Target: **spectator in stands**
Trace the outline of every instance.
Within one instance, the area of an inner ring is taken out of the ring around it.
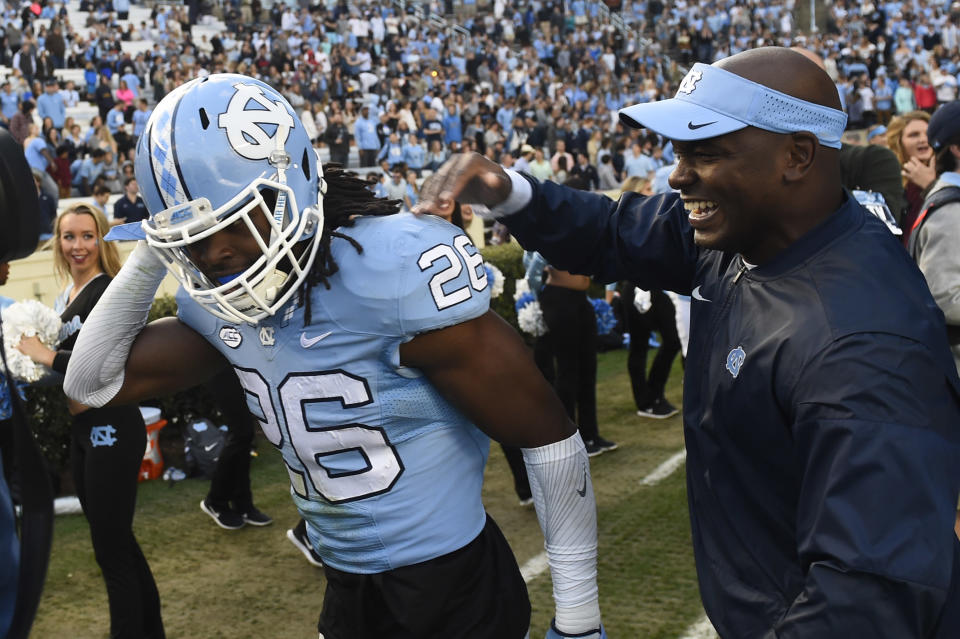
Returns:
[[[115,97],[117,102],[116,106],[120,106],[122,114],[133,109],[133,103],[136,97],[136,93],[132,90],[124,79],[119,79],[118,88],[115,93]],[[110,118],[108,112],[108,124]]]
[[[118,101],[113,104],[108,111],[105,118],[106,125],[111,135],[115,135],[120,127],[122,127],[125,122],[125,118],[124,111],[125,107],[124,103]]]
[[[107,114],[114,105],[115,101],[109,77],[105,75],[100,75],[99,81],[94,91],[94,100],[98,108],[100,117],[104,119],[107,117]]]
[[[81,160],[78,159],[79,164],[76,170],[72,170],[73,177],[73,186],[76,187],[81,196],[86,197],[91,195],[95,184],[99,177],[102,181],[102,166],[104,157],[106,152],[102,149],[95,147],[87,157]]]
[[[585,183],[585,190],[595,190],[599,188],[599,179],[597,169],[589,162],[589,158],[585,150],[577,152],[577,162],[570,172],[570,176],[579,176]]]
[[[904,189],[907,203],[901,226],[903,233],[901,238],[906,246],[909,239],[910,231],[919,213],[923,200],[923,192],[936,180],[935,158],[933,149],[929,145],[926,133],[930,117],[928,113],[918,110],[893,118],[887,132],[888,147],[894,152],[901,164]]]
[[[330,122],[324,134],[324,139],[330,150],[330,161],[345,167],[347,166],[350,140],[350,136],[348,128],[344,125],[342,112],[334,112],[330,117]]]
[[[359,153],[361,167],[375,166],[377,162],[377,156],[380,150],[381,146],[377,133],[377,119],[371,115],[371,107],[365,103],[360,110],[360,117],[355,121],[353,133]]]
[[[59,130],[63,128],[66,116],[66,104],[55,79],[51,78],[44,81],[44,93],[37,98],[37,114],[42,119],[51,118],[54,127]]]
[[[30,99],[26,99],[21,102],[19,111],[11,118],[10,125],[10,132],[15,141],[22,145],[29,134],[29,126],[32,121],[32,114],[35,108],[35,103]]]
[[[139,98],[137,101],[137,108],[134,112],[132,117],[133,125],[133,134],[134,140],[137,140],[143,132],[147,121],[152,113],[152,109],[148,108],[148,101],[144,98]]]
[[[103,215],[112,226],[113,223],[107,211],[107,204],[111,195],[111,190],[102,184],[97,184],[92,191],[92,201],[90,202],[90,206],[99,213]]]
[[[0,124],[9,129],[11,120],[19,110],[20,98],[19,94],[14,91],[9,81],[4,81],[0,89]]]
[[[403,147],[403,163],[418,177],[422,176],[422,171],[426,163],[426,149],[415,133],[411,133],[406,137],[406,142]]]

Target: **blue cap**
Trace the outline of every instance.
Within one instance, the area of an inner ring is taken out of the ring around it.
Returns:
[[[813,133],[824,146],[839,149],[848,116],[842,111],[797,98],[767,87],[717,67],[696,63],[680,83],[675,98],[633,105],[618,111],[621,122],[635,128],[645,127],[671,140],[688,141],[705,139],[727,134],[751,126],[773,132],[784,134],[804,131]]]

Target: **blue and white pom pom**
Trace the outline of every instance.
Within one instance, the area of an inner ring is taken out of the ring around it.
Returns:
[[[25,382],[36,382],[47,374],[48,370],[17,350],[16,346],[23,337],[36,335],[42,343],[52,349],[58,344],[61,321],[59,315],[52,309],[35,300],[25,300],[6,307],[2,312],[2,319],[4,327],[4,345],[10,370],[15,379]]]
[[[547,329],[539,303],[530,291],[525,279],[518,279],[517,284],[517,294],[515,294],[515,308],[517,312],[518,325],[523,332],[536,337],[546,334]]]
[[[485,262],[484,265],[488,280],[491,284],[491,299],[496,299],[503,293],[504,287],[504,277],[502,271],[495,265]]]
[[[596,317],[598,335],[604,335],[609,334],[616,325],[617,321],[612,309],[611,305],[602,299],[596,298],[588,298],[593,307]]]

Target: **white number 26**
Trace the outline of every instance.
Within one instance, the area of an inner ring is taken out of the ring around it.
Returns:
[[[483,264],[483,258],[467,236],[459,235],[454,239],[453,247],[445,244],[439,244],[423,252],[417,262],[421,271],[425,271],[443,258],[448,262],[448,266],[433,276],[429,284],[432,296],[439,311],[467,300],[471,297],[470,287],[479,292],[487,287],[487,276]],[[460,275],[465,265],[471,283],[445,293],[443,286]]]

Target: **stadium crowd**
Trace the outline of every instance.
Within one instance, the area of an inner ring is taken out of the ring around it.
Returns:
[[[395,194],[402,186],[407,207],[416,203],[416,182],[408,183],[408,171],[434,170],[453,152],[474,149],[503,164],[524,169],[539,178],[563,181],[568,175],[583,174],[593,189],[612,189],[632,175],[652,180],[656,169],[672,161],[671,147],[651,132],[623,129],[616,116],[622,106],[670,97],[689,66],[697,61],[711,62],[763,44],[800,45],[821,55],[839,90],[853,129],[887,124],[892,115],[931,109],[957,97],[959,10],[941,1],[829,4],[826,28],[810,36],[794,24],[794,0],[701,3],[624,0],[613,13],[600,1],[498,0],[486,6],[373,2],[262,3],[258,0],[232,0],[219,5],[155,6],[149,20],[131,21],[128,0],[83,1],[72,15],[63,3],[4,4],[0,61],[9,71],[0,90],[0,121],[23,143],[30,166],[44,173],[44,190],[50,198],[91,195],[98,184],[121,194],[134,147],[153,104],[182,82],[199,74],[228,71],[253,75],[281,89],[299,113],[315,143],[331,161],[383,168],[380,192]],[[210,9],[220,14],[227,28],[194,38],[190,28]],[[91,119],[68,118],[67,112],[86,101],[97,108]],[[64,79],[58,69],[74,69],[82,82]],[[449,22],[426,19],[452,9]],[[85,17],[84,24],[72,24],[70,15]],[[389,186],[396,167],[400,185]]]

